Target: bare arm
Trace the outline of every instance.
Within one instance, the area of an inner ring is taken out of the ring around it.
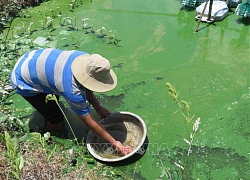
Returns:
[[[102,138],[113,145],[118,152],[119,152],[123,155],[129,154],[132,150],[132,148],[127,146],[123,146],[120,142],[115,140],[106,130],[102,127],[89,115],[85,116],[79,116],[79,117],[94,133],[98,136]]]
[[[112,145],[115,144],[115,139],[101,126],[90,116],[92,115],[89,115],[85,116],[79,116],[80,119],[94,132],[97,136],[101,137],[106,141],[112,144]]]
[[[106,118],[109,114],[110,116],[111,112],[102,106],[100,104],[93,92],[89,90],[86,90],[86,97],[90,104],[93,106],[97,113],[101,118]]]
[[[132,150],[132,148],[128,146],[124,146],[120,143],[122,142],[117,141],[101,126],[90,116],[92,115],[89,115],[85,116],[79,116],[79,117],[94,133],[98,136],[102,138],[106,141],[112,144],[118,152],[119,152],[123,155],[129,154]],[[112,113],[110,111],[103,107],[102,107],[92,91],[88,90],[86,92],[86,97],[87,99],[92,105],[95,109],[97,113],[97,114],[101,116],[101,118],[105,118]]]

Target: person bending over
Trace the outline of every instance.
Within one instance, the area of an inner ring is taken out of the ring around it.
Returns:
[[[17,94],[19,94],[26,100],[44,117],[49,131],[59,131],[62,127],[62,123],[65,118],[54,100],[45,104],[45,99],[48,94],[55,94],[58,100],[62,95],[69,104],[71,108],[78,116],[94,133],[108,142],[120,153],[123,155],[129,154],[132,150],[130,146],[123,146],[122,143],[116,140],[101,126],[94,120],[90,114],[90,110],[89,103],[93,106],[97,113],[102,118],[106,118],[111,112],[102,106],[101,106],[93,92],[106,92],[112,90],[117,84],[117,78],[114,72],[111,68],[108,60],[98,54],[89,54],[85,52],[74,50],[70,50],[66,51],[57,49],[48,48],[44,49],[33,50],[24,54],[23,56],[19,58],[13,69],[10,79],[11,83]]]

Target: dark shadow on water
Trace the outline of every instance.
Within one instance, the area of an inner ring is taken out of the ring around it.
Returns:
[[[237,19],[236,18],[236,22],[239,24],[244,24],[245,26],[249,26],[250,24],[250,17],[242,17]]]
[[[249,179],[250,171],[249,172],[250,167],[249,160],[247,157],[237,153],[234,149],[228,148],[230,149],[226,149],[218,147],[210,147],[202,146],[204,147],[193,146],[192,149],[193,149],[188,161],[186,163],[185,170],[182,176],[183,179],[193,179],[192,177],[192,173],[193,173],[195,168],[196,168],[195,164],[203,165],[206,169],[203,169],[203,173],[206,174],[207,179],[210,179],[211,173],[212,171],[220,172],[227,171],[236,172],[238,173],[240,178],[232,178],[235,179]],[[187,150],[186,149],[178,148],[174,148],[173,150],[173,156],[175,157],[163,157],[166,155],[169,156],[170,153],[166,154],[166,152],[167,150],[162,152],[164,155],[159,157],[161,160],[167,158],[168,160],[172,159],[174,163],[176,159],[181,159],[183,155]]]
[[[196,32],[198,32],[209,27],[211,25],[216,26],[215,22],[210,22],[212,23],[206,23],[206,25],[198,29]],[[203,23],[205,22],[201,23],[201,24],[205,24]]]
[[[112,68],[123,68],[124,63],[120,63],[116,65],[113,65]]]
[[[146,85],[146,81],[142,80],[144,81],[129,84],[122,87],[122,90],[126,93],[130,90],[137,88],[139,86]]]
[[[132,164],[139,160],[146,154],[148,147],[149,141],[147,135],[146,138],[142,146],[141,147],[135,154],[128,158],[117,162],[107,162],[101,161],[97,159],[96,160],[101,163],[109,166],[124,166]]]
[[[116,112],[116,109],[123,105],[123,99],[125,98],[125,94],[121,94],[114,96],[108,96],[104,94],[98,94],[97,97],[100,103],[101,104],[106,108],[112,112]],[[96,118],[100,118],[94,115],[92,115]],[[92,110],[93,113],[96,110]]]

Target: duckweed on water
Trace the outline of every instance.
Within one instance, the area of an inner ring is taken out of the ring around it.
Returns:
[[[28,130],[27,118],[32,109],[13,93],[9,81],[9,73],[18,58],[26,51],[43,47],[54,47],[62,49],[79,49],[92,53],[100,53],[109,58],[118,76],[119,81],[118,88],[102,97],[102,104],[108,104],[112,111],[131,111],[142,115],[149,128],[150,151],[139,161],[130,166],[126,166],[118,168],[109,167],[99,164],[89,156],[82,156],[75,145],[68,146],[70,139],[61,140],[52,138],[43,148],[41,143],[31,143],[32,140],[20,141],[20,149],[25,162],[23,169],[24,176],[30,179],[43,179],[48,179],[56,176],[60,178],[127,179],[119,170],[121,169],[134,179],[177,179],[183,177],[187,179],[248,179],[249,175],[249,95],[249,18],[244,20],[235,15],[235,9],[231,8],[227,17],[222,22],[216,22],[212,25],[201,24],[199,32],[193,33],[196,23],[194,10],[181,9],[180,1],[136,1],[132,0],[122,1],[90,1],[66,0],[68,1],[50,0],[37,7],[27,9],[12,21],[0,22],[5,28],[0,37],[1,58],[0,63],[0,85],[1,113],[6,114],[5,119],[1,119],[0,150],[6,153],[3,132],[8,131],[12,137],[24,135]],[[181,106],[188,104],[193,106],[190,114],[175,106],[168,97],[165,82],[173,82],[187,101],[180,102]],[[192,153],[188,155],[190,161],[186,161],[190,142],[189,136],[192,131],[194,120],[193,113],[200,116],[202,121],[193,142]],[[0,153],[0,171],[2,179],[8,179],[11,169],[5,156]],[[160,151],[152,146],[153,143],[163,145]],[[191,121],[186,127],[184,123],[186,119]],[[106,30],[95,32],[103,26]],[[6,7],[13,7],[13,3],[9,3]],[[116,45],[115,38],[119,40],[119,46]],[[85,23],[80,20],[88,18]],[[25,3],[30,1],[15,1]],[[248,96],[243,99],[244,94]]]

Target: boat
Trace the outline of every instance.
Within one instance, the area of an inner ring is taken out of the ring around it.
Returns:
[[[236,8],[241,2],[242,4],[242,0],[213,0],[216,1],[222,1],[226,2],[229,8]],[[199,3],[203,3],[207,1],[205,0],[192,0],[196,2],[194,3],[198,2]],[[187,1],[189,0],[184,0]]]
[[[195,19],[199,20],[201,17],[201,21],[206,22],[212,23],[212,22],[216,21],[220,21],[224,19],[227,16],[229,9],[226,2],[222,1],[213,1],[212,9],[211,13],[211,17],[212,18],[208,19],[209,8],[209,4],[210,2],[208,0],[206,8],[203,15],[202,14],[204,8],[206,4],[206,2],[202,3],[201,5],[196,8],[196,14]]]

